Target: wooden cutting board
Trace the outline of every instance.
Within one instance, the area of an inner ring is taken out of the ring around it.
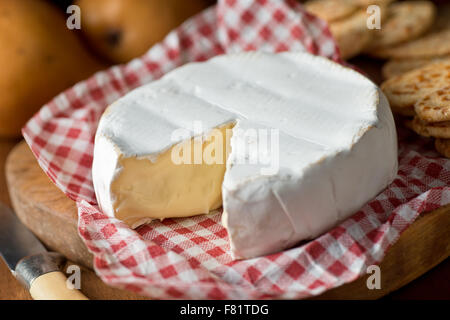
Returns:
[[[92,268],[92,257],[78,235],[77,228],[77,210],[74,202],[69,199],[58,189],[52,183],[40,168],[31,152],[26,144],[22,142],[12,150],[7,160],[6,167],[6,173],[9,191],[13,206],[22,222],[34,232],[50,249],[62,253],[71,261],[83,265],[82,290],[89,298],[106,299],[131,299],[142,298],[131,293],[110,288],[103,284],[90,269]],[[400,238],[390,249],[380,266],[381,270],[381,290],[369,290],[366,285],[368,275],[360,278],[353,282],[329,291],[318,297],[320,299],[374,299],[379,298],[409,283],[450,256],[450,206],[446,206],[435,211],[424,214],[402,234]]]

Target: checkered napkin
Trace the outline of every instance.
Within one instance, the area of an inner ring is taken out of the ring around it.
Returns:
[[[438,157],[428,140],[421,140],[408,133],[400,133],[399,152],[400,168],[397,178],[387,189],[345,222],[315,240],[276,254],[244,261],[233,261],[230,254],[227,233],[220,221],[220,212],[183,219],[168,219],[145,225],[134,231],[121,222],[102,213],[97,206],[91,176],[94,137],[98,121],[105,107],[134,88],[156,79],[167,72],[189,61],[201,61],[223,53],[249,50],[284,51],[306,51],[339,61],[339,54],[325,23],[306,13],[297,1],[267,0],[224,0],[193,18],[167,36],[164,41],[150,49],[146,55],[123,66],[116,66],[96,74],[56,97],[41,109],[23,129],[23,135],[44,171],[63,192],[77,203],[79,218],[79,234],[94,256],[95,270],[105,283],[157,298],[214,299],[305,298],[354,280],[365,271],[367,266],[381,261],[387,250],[421,212],[432,210],[450,202],[450,161]]]

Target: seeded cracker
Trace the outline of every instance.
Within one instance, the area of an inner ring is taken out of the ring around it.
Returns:
[[[370,45],[365,51],[370,54],[372,50],[378,50],[391,47],[391,46],[417,38],[428,30],[432,26],[436,13],[436,9],[432,2],[426,1],[405,1],[407,2],[394,3],[388,7],[388,14],[387,21],[382,24],[382,28],[374,31],[375,36]]]
[[[342,59],[348,59],[360,53],[368,45],[372,38],[372,33],[370,29],[368,29],[366,24],[367,16],[365,10],[359,10],[349,18],[330,24],[330,30],[336,41],[340,50]]]
[[[407,126],[413,130],[418,134],[424,137],[430,137],[450,139],[450,121],[444,122],[429,123],[422,120],[416,116],[412,121],[405,122]]]
[[[450,85],[441,89],[435,91],[429,95],[418,101],[415,105],[415,111],[419,118],[427,122],[437,122],[450,121]]]
[[[447,56],[430,58],[416,59],[391,60],[384,64],[383,69],[382,67],[382,72],[384,79],[389,79],[391,78],[419,68],[435,62],[440,62],[448,60],[450,61],[450,55]]]
[[[450,53],[450,29],[446,29],[438,32],[427,34],[415,40],[391,47],[378,49],[371,52],[371,55],[381,58],[390,59],[407,59],[428,58],[449,55]]]
[[[415,103],[433,92],[448,85],[450,81],[450,61],[446,61],[444,62],[433,63],[423,67],[406,73],[392,78],[384,82],[381,86],[382,91],[384,92],[394,110],[400,108],[413,108]]]
[[[353,13],[358,10],[358,7],[349,0],[313,0],[305,3],[306,10],[326,21],[331,22],[345,18],[349,16]]]

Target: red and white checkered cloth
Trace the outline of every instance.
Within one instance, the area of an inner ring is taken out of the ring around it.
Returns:
[[[305,298],[354,280],[366,271],[367,266],[380,262],[386,251],[421,212],[432,210],[450,202],[450,161],[437,156],[429,142],[408,133],[400,133],[399,152],[400,168],[397,178],[385,191],[342,224],[317,239],[273,255],[242,261],[233,261],[230,254],[226,231],[220,222],[220,213],[181,219],[168,219],[143,226],[135,231],[119,221],[100,212],[97,206],[91,176],[94,137],[98,121],[105,107],[132,89],[155,79],[186,62],[204,60],[216,55],[234,51],[252,50],[283,51],[307,51],[339,61],[339,54],[325,23],[306,13],[296,1],[268,0],[225,0],[183,24],[141,58],[96,74],[56,97],[41,109],[23,129],[23,134],[44,171],[65,194],[77,202],[79,217],[79,234],[95,257],[95,270],[105,283],[157,298],[214,299]]]

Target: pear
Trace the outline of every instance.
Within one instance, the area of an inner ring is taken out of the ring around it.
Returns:
[[[60,92],[104,67],[83,45],[75,31],[69,30],[66,26],[66,18],[63,13],[44,0],[0,0],[0,9],[0,75],[0,137],[20,137],[20,130],[27,120],[45,104]]]
[[[78,0],[74,3],[80,7],[82,30],[92,47],[102,56],[115,63],[122,63],[142,55],[154,44],[160,41],[172,30],[188,18],[206,8],[211,3],[203,0],[90,0]]]

